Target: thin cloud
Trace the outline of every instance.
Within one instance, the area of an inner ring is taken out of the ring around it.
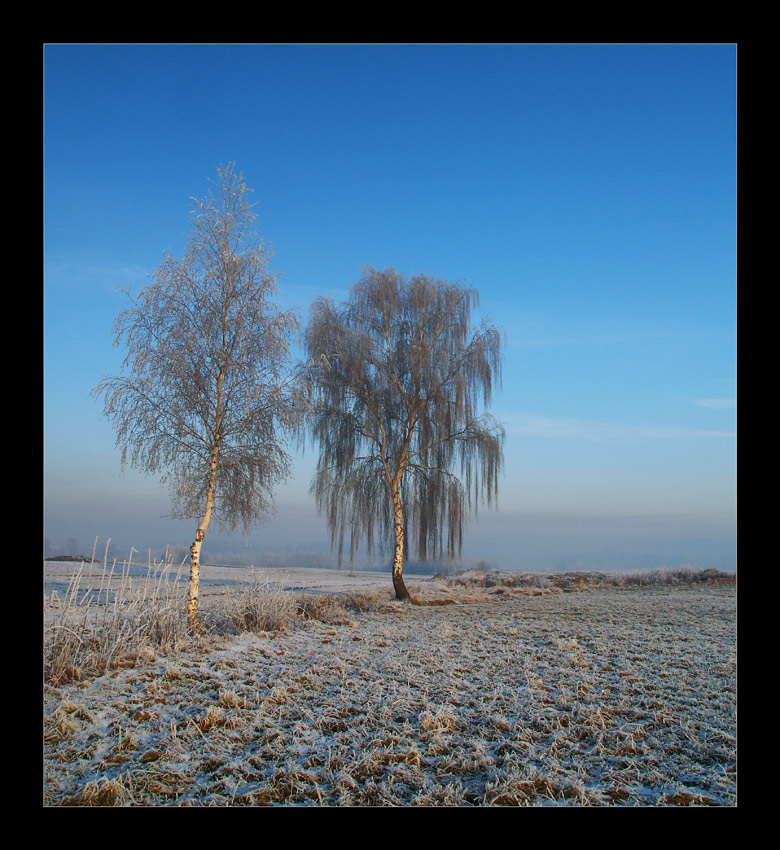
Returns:
[[[147,285],[153,269],[138,265],[119,264],[113,265],[107,263],[101,264],[90,262],[82,263],[76,260],[48,259],[45,262],[45,286],[50,289],[55,287],[64,288],[70,291],[92,289],[97,285],[112,291],[118,288],[127,288],[131,285],[134,290]]]
[[[736,399],[711,399],[703,399],[693,400],[695,405],[712,409],[734,409],[736,406]]]

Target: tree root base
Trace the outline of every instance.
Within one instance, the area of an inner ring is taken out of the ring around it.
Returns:
[[[410,596],[400,599],[396,598],[396,601],[400,601],[412,605],[424,607],[425,606],[443,606],[457,604],[455,600],[451,599],[440,599],[420,600]]]

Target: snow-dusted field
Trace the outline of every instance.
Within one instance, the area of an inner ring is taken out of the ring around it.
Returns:
[[[291,631],[204,639],[171,656],[149,654],[142,662],[92,680],[44,688],[44,805],[187,805],[491,805],[640,806],[736,804],[736,587],[719,585],[618,587],[464,592],[429,579],[407,582],[421,598],[450,598],[461,604],[414,606],[389,601],[381,611],[356,612],[330,623],[310,619]],[[315,570],[285,577],[284,586],[324,592],[343,589],[350,576]],[[357,574],[359,588],[391,587],[388,574]],[[230,593],[231,584],[215,582],[210,592]]]

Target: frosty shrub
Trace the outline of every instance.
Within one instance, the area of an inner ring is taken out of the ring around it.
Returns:
[[[236,595],[227,612],[210,612],[206,619],[214,621],[221,619],[228,626],[227,630],[237,633],[244,632],[262,632],[283,630],[293,625],[298,618],[298,608],[294,596],[288,592],[260,581],[254,581]]]

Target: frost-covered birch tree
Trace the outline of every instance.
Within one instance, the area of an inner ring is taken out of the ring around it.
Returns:
[[[342,306],[321,298],[314,303],[304,338],[309,361],[313,366],[309,415],[310,435],[320,448],[312,489],[319,509],[326,517],[340,559],[347,538],[352,556],[361,541],[372,551],[378,541],[393,546],[392,578],[396,599],[411,599],[403,580],[403,562],[412,539],[420,561],[443,554],[453,558],[461,552],[464,524],[481,500],[491,504],[497,495],[499,474],[503,461],[504,430],[487,411],[493,390],[500,384],[501,342],[499,331],[486,321],[472,329],[471,314],[479,299],[476,290],[423,276],[405,278],[393,270],[367,269]]]
[[[243,176],[230,165],[219,168],[207,197],[193,200],[190,239],[180,259],[167,252],[151,283],[133,299],[127,291],[128,306],[114,321],[115,344],[127,349],[121,376],[105,377],[93,392],[104,399],[104,412],[114,426],[123,466],[128,463],[148,474],[160,473],[170,488],[174,517],[199,519],[190,551],[188,618],[191,629],[197,629],[201,546],[212,519],[227,529],[247,528],[273,510],[273,486],[287,477],[292,464],[284,446],[284,433],[295,426],[297,405],[291,392],[290,347],[300,327],[295,313],[281,311],[273,302],[278,286],[269,264],[272,251],[254,232],[256,217]]]

